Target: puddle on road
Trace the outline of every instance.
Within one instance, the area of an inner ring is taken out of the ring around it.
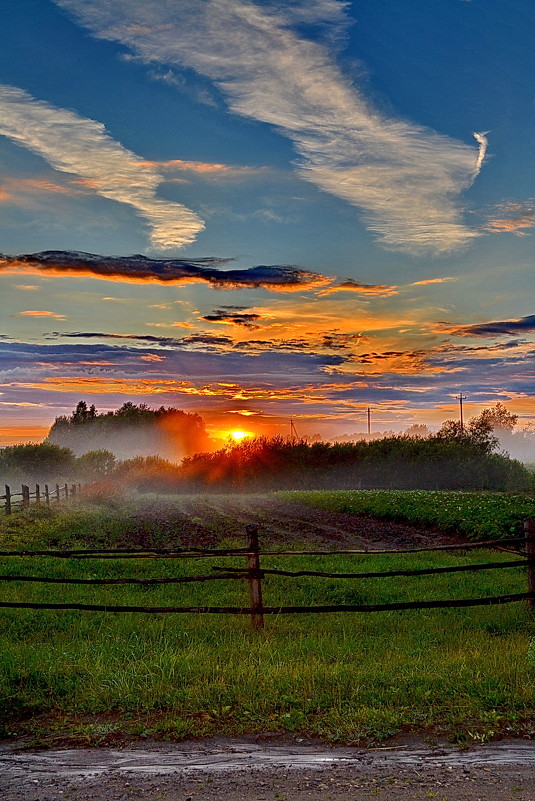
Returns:
[[[175,773],[188,774],[199,772],[216,774],[228,771],[283,769],[320,769],[335,766],[344,766],[366,770],[399,766],[410,766],[423,768],[497,766],[535,766],[535,743],[524,741],[507,741],[500,743],[472,747],[464,750],[449,746],[439,747],[399,747],[388,749],[333,748],[294,744],[290,745],[269,745],[245,743],[226,744],[218,746],[196,743],[169,745],[155,744],[152,748],[98,749],[73,749],[38,751],[18,751],[11,745],[0,746],[0,773],[5,777],[38,779],[47,777],[86,778],[109,774],[133,774],[151,776]]]

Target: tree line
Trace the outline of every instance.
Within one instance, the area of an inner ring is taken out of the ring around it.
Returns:
[[[424,432],[423,427],[408,432],[352,442],[294,441],[279,436],[248,438],[237,443],[229,443],[216,451],[192,450],[196,442],[210,443],[201,416],[170,408],[151,409],[144,404],[125,403],[119,410],[101,415],[81,400],[70,417],[57,418],[45,442],[41,444],[8,446],[0,451],[0,477],[6,481],[41,481],[75,480],[87,482],[106,481],[144,491],[197,492],[212,489],[218,491],[259,491],[286,488],[300,489],[361,488],[529,490],[534,482],[532,476],[521,463],[498,451],[500,435],[513,432],[518,419],[499,403],[462,425],[457,421],[447,420],[437,433]],[[116,433],[123,434],[127,420],[129,436],[139,437],[140,429],[154,428],[159,435],[172,425],[177,438],[189,432],[189,439],[180,445],[182,459],[170,460],[154,454],[119,459],[113,451]],[[93,448],[77,456],[74,448],[55,443],[59,431],[63,441],[79,445],[77,430],[92,431],[101,427],[105,430],[109,448]]]

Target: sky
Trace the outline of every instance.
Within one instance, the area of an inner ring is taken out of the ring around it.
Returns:
[[[535,419],[533,270],[535,217],[535,7],[525,0],[256,0],[20,0],[3,6],[0,73],[0,445],[41,440],[57,415],[69,414],[81,399],[105,412],[129,401],[201,413],[211,434],[224,439],[233,429],[252,434],[290,434],[290,419],[299,435],[329,437],[366,430],[368,407],[373,431],[402,431],[414,423],[434,427],[458,414],[461,393],[467,418],[500,401],[525,424]]]

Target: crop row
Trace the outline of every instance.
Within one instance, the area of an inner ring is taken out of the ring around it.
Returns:
[[[286,499],[301,502],[322,509],[356,515],[363,515],[394,521],[404,521],[438,528],[446,532],[455,532],[473,540],[486,539],[500,539],[522,534],[524,520],[535,516],[535,497],[502,493],[486,493],[421,491],[343,490],[338,491],[285,492],[278,494]]]

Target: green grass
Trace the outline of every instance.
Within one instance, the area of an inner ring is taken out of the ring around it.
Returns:
[[[523,535],[523,523],[527,518],[535,516],[535,498],[525,495],[491,492],[416,491],[350,490],[335,491],[297,491],[276,493],[283,499],[305,503],[317,508],[357,515],[366,515],[380,519],[409,522],[421,525],[437,527],[446,532],[458,533],[470,539],[498,539]]]
[[[125,735],[171,738],[266,731],[311,733],[332,741],[367,743],[407,730],[446,735],[458,741],[483,741],[502,734],[535,735],[535,665],[533,660],[534,622],[522,602],[502,606],[444,610],[397,611],[368,614],[327,614],[268,616],[264,631],[252,631],[247,617],[204,615],[148,615],[36,610],[0,610],[0,715],[3,737],[34,731],[41,742],[57,738],[95,744],[111,742]],[[268,577],[263,583],[265,605],[386,602],[494,595],[526,591],[525,571],[515,568],[435,577],[352,580]],[[8,582],[1,584],[0,600],[156,605],[248,605],[246,582],[218,582],[155,588],[58,586]],[[10,558],[1,559],[0,574],[93,577],[186,575],[209,571],[211,564],[243,566],[242,557],[195,560],[65,560]],[[428,567],[483,561],[509,560],[510,554],[483,553],[316,557],[286,556],[263,557],[263,567],[351,571]],[[121,513],[71,509],[62,514],[38,518],[21,515],[15,537],[12,521],[0,525],[19,546],[27,539],[33,547],[50,542],[50,535],[67,545],[69,525],[79,521],[68,544],[81,545],[84,530],[95,532],[107,522],[111,540],[124,530]]]

